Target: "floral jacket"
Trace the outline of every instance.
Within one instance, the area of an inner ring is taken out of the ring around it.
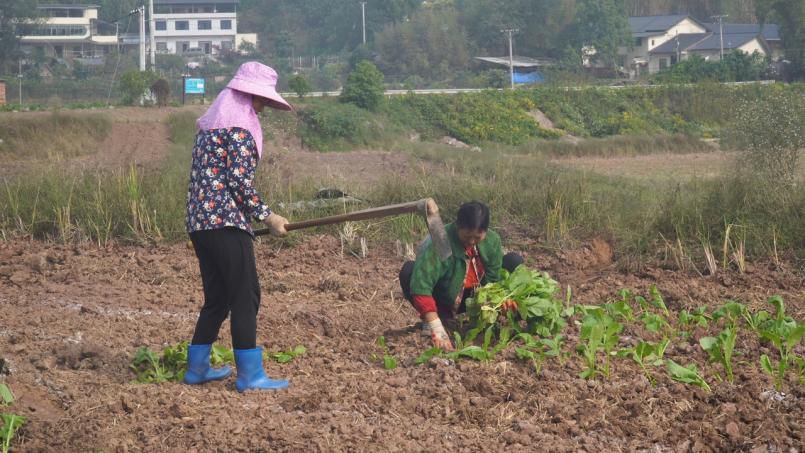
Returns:
[[[207,130],[198,132],[192,155],[192,165],[187,200],[186,228],[188,233],[198,231],[234,227],[244,230],[252,234],[250,219],[261,221],[270,215],[271,211],[263,202],[258,192],[253,186],[254,175],[259,159],[252,134],[247,130],[234,127],[230,128]]]

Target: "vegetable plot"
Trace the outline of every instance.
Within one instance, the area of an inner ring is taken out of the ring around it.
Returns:
[[[535,272],[521,265],[511,274],[504,272],[501,282],[486,285],[479,289],[474,297],[466,300],[467,313],[465,327],[454,333],[455,351],[446,353],[438,348],[427,349],[414,363],[421,364],[436,356],[454,360],[466,358],[487,362],[514,344],[514,357],[532,364],[537,375],[541,374],[547,360],[554,357],[563,367],[569,358],[565,345],[569,326],[578,328],[578,342],[568,348],[576,352],[582,368],[578,375],[584,379],[610,378],[615,359],[629,359],[637,365],[652,385],[656,385],[658,380],[656,369],[664,367],[671,380],[697,386],[707,391],[712,390],[705,377],[711,375],[732,384],[735,380],[736,355],[742,358],[737,364],[754,363],[744,358],[746,351],[739,350],[739,343],[745,346],[747,333],[753,333],[760,345],[773,345],[776,355],[762,354],[759,365],[771,376],[778,391],[783,387],[788,371],[794,370],[798,383],[805,383],[805,358],[795,355],[795,349],[805,335],[805,325],[786,315],[782,298],[775,296],[768,301],[775,307],[774,315],[761,311],[754,313],[738,302],[728,301],[711,312],[706,305],[681,311],[673,318],[659,289],[650,285],[647,297],[625,289],[618,291],[618,299],[599,305],[572,305],[569,296],[563,301],[556,297],[560,285],[545,272]],[[694,335],[701,335],[697,342],[707,359],[697,364],[694,356],[685,358],[685,366],[665,356],[674,341],[689,342]],[[508,299],[516,302],[518,311],[505,313],[502,308]],[[625,332],[639,337],[630,339],[630,344],[621,344]],[[708,368],[706,373],[698,371],[708,362],[718,368]],[[714,334],[706,335],[714,328],[722,329]]]
[[[0,413],[0,442],[2,449],[2,453],[9,453],[12,439],[15,437],[16,432],[28,421],[25,417],[11,413]],[[0,383],[0,408],[5,408],[12,405],[15,399],[11,389],[5,384]]]

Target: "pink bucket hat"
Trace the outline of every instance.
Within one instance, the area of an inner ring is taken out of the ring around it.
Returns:
[[[278,76],[275,70],[270,67],[258,62],[246,62],[241,65],[232,80],[228,83],[227,87],[242,92],[263,97],[269,100],[269,106],[276,109],[288,111],[292,110],[291,105],[278,94],[275,88],[278,80]]]

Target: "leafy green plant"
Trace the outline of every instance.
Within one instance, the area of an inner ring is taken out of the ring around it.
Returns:
[[[672,379],[675,381],[697,386],[710,393],[711,389],[704,379],[698,372],[696,364],[692,363],[686,366],[679,365],[671,359],[667,359],[666,362],[668,372]]]
[[[384,87],[383,84],[383,74],[379,71],[375,65],[368,61],[364,60],[357,64],[354,70],[348,77],[340,98],[342,102],[351,103],[359,107],[372,111],[376,110],[383,100]]]
[[[0,441],[2,441],[2,453],[8,453],[10,450],[11,442],[17,430],[21,428],[27,421],[25,417],[13,414],[0,414],[0,419],[4,423],[0,427]]]
[[[10,405],[14,400],[14,396],[10,389],[6,384],[0,383],[0,405],[5,406]]]
[[[775,389],[781,391],[787,369],[793,365],[798,365],[797,357],[793,352],[805,333],[805,325],[798,322],[785,314],[784,300],[779,296],[773,296],[768,300],[776,309],[775,318],[761,327],[761,334],[762,338],[769,341],[777,348],[779,355],[779,362],[775,365],[770,357],[766,354],[762,355],[760,361],[762,369],[774,378]]]
[[[664,362],[663,358],[665,351],[670,343],[669,338],[665,338],[661,341],[656,343],[640,341],[637,346],[622,349],[618,352],[618,356],[630,358],[639,365],[644,374],[652,385],[656,385],[656,380],[648,369],[648,366],[661,366]]]
[[[668,322],[663,316],[651,312],[647,312],[642,314],[639,318],[643,323],[646,329],[652,332],[657,333],[670,328],[670,324]]]
[[[266,351],[265,355],[266,359],[275,361],[276,362],[282,364],[288,363],[306,352],[306,347],[302,345],[298,345],[290,350],[286,351],[270,352]]]
[[[521,333],[516,337],[523,340],[524,344],[522,347],[516,347],[515,352],[517,357],[524,360],[530,360],[534,366],[537,375],[541,374],[542,366],[545,360],[549,357],[554,357],[558,359],[560,364],[564,364],[565,356],[561,349],[563,339],[563,335],[557,335],[553,338],[535,338],[531,335],[527,333]]]
[[[721,363],[725,370],[728,382],[732,383],[734,379],[733,374],[732,358],[737,336],[737,328],[734,326],[728,326],[716,337],[704,337],[699,340],[701,346],[709,355],[710,361]]]
[[[678,318],[679,325],[684,328],[695,326],[705,328],[708,326],[712,318],[708,313],[708,307],[705,305],[696,308],[692,311],[684,310],[680,311]]]
[[[0,427],[0,442],[2,445],[2,453],[9,453],[11,441],[12,440],[16,432],[26,421],[25,417],[13,414],[6,414],[4,413],[0,415],[1,424]],[[14,401],[14,396],[9,387],[5,384],[0,383],[0,406],[10,406]]]
[[[383,353],[382,361],[385,369],[389,370],[397,368],[397,361],[395,357],[389,353],[384,336],[379,336],[376,341],[377,345],[382,349]]]
[[[137,375],[136,382],[143,383],[159,383],[176,380],[176,373],[166,368],[162,363],[158,354],[152,351],[147,346],[142,346],[136,350],[135,354],[130,367]]]
[[[559,288],[558,283],[547,274],[529,270],[526,266],[520,265],[511,274],[502,269],[502,281],[495,283],[491,283],[479,288],[474,297],[467,299],[466,305],[471,324],[483,329],[497,325],[503,303],[508,300],[514,300],[517,304],[517,310],[520,320],[525,321],[527,332],[544,336],[552,336],[560,332],[566,325],[565,318],[572,314],[572,308],[568,308],[554,296]]]
[[[623,325],[599,308],[598,310],[588,310],[582,321],[580,339],[584,342],[577,346],[577,352],[582,355],[586,367],[578,376],[587,379],[593,379],[599,374],[609,378],[610,372],[610,358],[619,341],[619,334],[623,329]],[[604,354],[604,366],[599,369],[597,356],[600,351]]]

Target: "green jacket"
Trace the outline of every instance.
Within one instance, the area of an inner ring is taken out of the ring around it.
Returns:
[[[462,289],[467,270],[467,257],[463,246],[459,240],[456,225],[451,223],[445,226],[446,231],[452,250],[452,256],[446,260],[440,260],[429,239],[424,243],[421,251],[417,256],[411,280],[411,295],[432,295],[439,306],[452,306]],[[479,243],[477,247],[485,272],[481,284],[499,281],[503,255],[500,237],[495,231],[489,229],[484,240]]]

